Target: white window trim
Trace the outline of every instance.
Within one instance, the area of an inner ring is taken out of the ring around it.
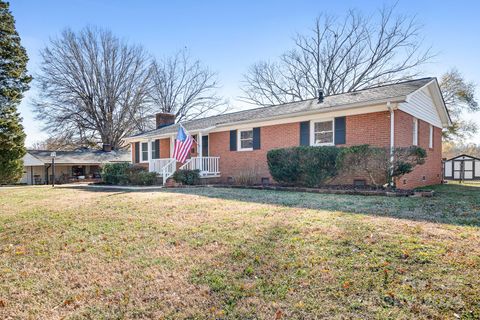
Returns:
[[[247,128],[249,129],[245,129],[237,130],[237,151],[253,151],[253,128]],[[241,132],[245,132],[247,131],[252,131],[252,148],[242,148],[241,145],[241,141],[240,136],[241,138]]]
[[[310,146],[334,146],[335,144],[335,123],[334,118],[322,118],[318,119],[315,119],[310,121]],[[325,143],[315,144],[315,123],[320,122],[327,122],[329,121],[333,122],[332,123],[332,142],[330,143]]]
[[[146,163],[150,162],[148,160],[148,141],[144,141],[139,143],[140,148],[139,148],[140,150],[140,155],[139,153],[140,160],[139,158],[141,164],[142,163]],[[143,160],[143,143],[147,143],[147,160]]]
[[[429,127],[429,148],[432,149],[433,149],[434,145],[433,132],[434,132],[433,125],[430,124]]]
[[[412,134],[413,138],[412,144],[415,146],[418,146],[418,138],[419,134],[418,130],[419,130],[418,120],[417,118],[413,118]]]

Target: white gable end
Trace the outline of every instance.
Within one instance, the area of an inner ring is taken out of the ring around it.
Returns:
[[[406,102],[399,104],[399,109],[417,118],[427,122],[437,127],[441,128],[443,127],[441,118],[440,117],[437,106],[436,106],[431,93],[427,86],[420,89],[409,95]]]

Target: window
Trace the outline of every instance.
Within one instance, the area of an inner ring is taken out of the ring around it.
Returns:
[[[314,122],[313,125],[313,145],[329,145],[334,144],[334,129],[333,120],[329,120],[327,121],[322,121]]]
[[[413,119],[413,126],[412,130],[413,134],[413,145],[416,146],[418,145],[418,119],[414,118]]]
[[[239,144],[239,150],[242,151],[249,150],[253,150],[253,129],[248,129],[250,130],[243,130],[239,131],[239,141],[238,146]]]
[[[433,127],[431,124],[429,127],[429,148],[433,148]]]
[[[142,142],[141,145],[141,162],[147,162],[148,160],[148,142]]]
[[[159,142],[158,144],[154,141],[152,141],[151,144],[151,150],[152,154],[151,158],[153,159],[157,159],[159,158],[159,154],[160,154],[158,149],[157,146],[159,147]]]

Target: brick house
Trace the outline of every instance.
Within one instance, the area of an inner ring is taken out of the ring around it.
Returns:
[[[428,156],[425,164],[416,167],[413,172],[402,177],[396,184],[401,188],[411,188],[440,183],[442,179],[442,129],[451,124],[437,80],[433,77],[414,80],[341,94],[225,114],[189,121],[182,124],[198,143],[192,147],[190,159],[182,165],[171,159],[175,138],[178,127],[172,114],[156,114],[157,129],[126,138],[131,145],[132,162],[148,167],[150,171],[156,171],[164,177],[164,181],[179,168],[200,169],[202,177],[225,183],[244,175],[253,175],[258,183],[272,180],[268,168],[266,154],[270,149],[306,145],[324,145],[347,146],[363,144],[390,148],[417,145],[425,149]],[[342,180],[342,184],[353,184],[354,180],[362,177],[348,177]]]

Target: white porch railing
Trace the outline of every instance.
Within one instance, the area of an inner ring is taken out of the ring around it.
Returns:
[[[212,177],[220,175],[219,164],[219,157],[192,157],[185,163],[179,169],[200,170],[200,177]],[[166,158],[162,159],[154,159],[150,160],[149,165],[149,172],[155,172],[161,175],[163,179],[163,184],[165,184],[168,178],[170,178],[175,172],[177,163],[176,159],[170,158]]]
[[[220,175],[219,164],[219,157],[191,157],[185,164],[180,167],[180,169],[195,170],[200,170],[200,176],[203,177],[216,176]]]
[[[164,158],[160,159],[152,159],[150,162],[149,167],[149,171],[152,172],[156,172],[161,174],[164,167],[170,163],[173,159],[174,158]]]
[[[163,180],[162,182],[164,186],[166,182],[168,178],[169,178],[175,173],[176,169],[176,159],[168,159],[170,160],[162,169],[162,175]]]

